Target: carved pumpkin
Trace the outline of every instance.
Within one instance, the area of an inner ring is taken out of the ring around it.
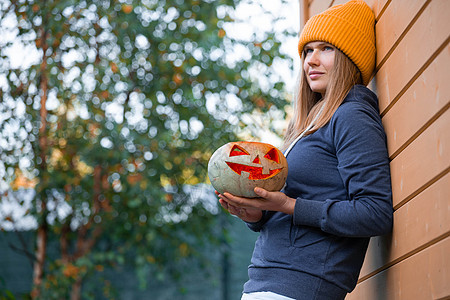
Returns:
[[[286,159],[281,151],[269,144],[257,142],[232,142],[224,145],[215,151],[211,157],[208,164],[208,173],[211,183],[216,190],[220,193],[228,192],[236,196],[251,197],[257,197],[254,191],[254,187],[261,187],[270,191],[278,191],[282,189],[285,183],[288,172],[288,168]]]

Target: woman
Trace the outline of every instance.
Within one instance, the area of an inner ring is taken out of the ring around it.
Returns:
[[[335,6],[309,20],[300,35],[299,50],[303,63],[303,69],[293,116],[287,131],[283,147],[289,166],[289,174],[283,192],[271,192],[255,187],[255,192],[260,198],[253,199],[239,198],[228,193],[218,194],[221,206],[247,223],[250,229],[260,232],[248,271],[250,280],[245,283],[243,299],[344,299],[346,294],[354,289],[358,278],[370,237],[388,233],[392,226],[392,205],[389,164],[386,146],[386,139],[379,114],[376,95],[366,88],[374,69],[375,55],[374,14],[363,1],[354,0],[342,5]]]

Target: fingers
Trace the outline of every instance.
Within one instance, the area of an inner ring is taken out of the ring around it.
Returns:
[[[235,206],[229,203],[225,200],[220,198],[219,201],[219,202],[223,208],[229,212],[230,214],[235,215],[239,217],[244,216],[245,212],[245,210],[241,208]]]
[[[219,197],[219,202],[224,209],[227,210],[228,210],[228,203],[222,199],[220,198]]]
[[[242,198],[235,196],[229,193],[225,192],[226,193],[222,194],[223,199],[226,199],[229,203],[230,201],[232,202],[236,205],[240,205],[242,201],[239,200],[242,199]]]
[[[244,213],[244,209],[242,209],[232,205],[228,205],[228,211],[233,215],[235,215],[239,217],[243,216]]]
[[[230,206],[233,206],[229,203],[230,201],[225,195],[221,194],[216,191],[216,194],[219,198],[219,202],[224,209],[229,210]]]
[[[223,194],[216,192],[216,194],[219,198],[220,203],[225,209],[229,210],[230,205],[235,207],[237,209],[244,208],[250,208],[263,209],[263,205],[267,205],[267,199],[272,197],[271,193],[264,189],[260,188],[255,188],[255,192],[260,197],[256,198],[248,198],[236,196],[229,193],[225,191]],[[222,203],[223,200],[223,205]]]
[[[219,202],[223,208],[233,215],[240,216],[244,215],[245,210],[238,206],[233,204],[232,200],[229,199],[232,198],[237,198],[232,195],[228,193],[222,194],[221,194],[217,192],[216,193],[219,197]]]
[[[264,189],[259,187],[255,187],[254,190],[255,194],[262,198],[267,198],[269,196],[269,192],[268,191]]]
[[[234,201],[236,197],[228,193],[226,193],[220,194],[219,192],[215,191],[216,195],[220,198],[219,199],[225,200],[227,202]]]
[[[223,194],[216,192],[216,194],[219,198],[219,202],[223,208],[229,212],[230,214],[235,216],[241,219],[246,222],[256,222],[260,220],[262,216],[262,210],[258,208],[254,205],[248,204],[246,206],[246,201],[250,201],[247,203],[251,203],[255,201],[255,199],[259,199],[264,200],[260,198],[253,198],[251,199],[238,197],[228,193],[223,193]]]

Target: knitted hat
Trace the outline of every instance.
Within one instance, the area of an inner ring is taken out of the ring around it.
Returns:
[[[300,56],[302,56],[303,47],[308,43],[314,41],[323,41],[331,44],[336,47],[349,57],[361,72],[364,85],[368,84],[375,66],[375,56],[376,52],[375,43],[375,28],[374,30],[375,19],[374,15],[370,7],[363,0],[351,0],[344,4],[334,6],[321,13],[311,17],[305,25],[300,37],[298,48]]]

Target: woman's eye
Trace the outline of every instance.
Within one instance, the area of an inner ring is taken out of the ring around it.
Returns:
[[[304,51],[305,55],[307,55],[313,52],[313,50],[311,49],[305,49]]]
[[[332,51],[335,49],[333,47],[329,46],[325,46],[324,49],[326,51]]]

